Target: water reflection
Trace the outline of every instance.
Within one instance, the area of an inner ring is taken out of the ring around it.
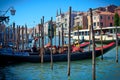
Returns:
[[[50,63],[42,63],[44,64],[38,63],[28,63],[14,64],[5,66],[1,66],[0,69],[0,80],[81,80],[92,80],[92,60],[83,60],[79,61],[72,61],[71,64],[71,74],[69,78],[67,75],[67,62],[55,62],[54,65],[53,70],[50,69]],[[96,76],[97,80],[119,80],[120,78],[120,62],[118,63],[115,62],[115,55],[116,51],[115,47],[114,49],[108,52],[104,55],[104,57],[103,62],[100,57],[96,59]],[[119,56],[120,58],[120,55]]]

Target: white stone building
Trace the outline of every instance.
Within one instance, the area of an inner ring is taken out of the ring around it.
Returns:
[[[57,26],[56,30],[56,34],[57,36],[59,31],[62,32],[62,26],[63,24],[64,35],[67,35],[68,34],[69,26],[69,12],[65,12],[67,13],[61,13],[61,14],[56,16],[56,26]],[[71,28],[73,28],[74,24],[74,18],[77,14],[77,12],[76,11],[72,11],[71,14]]]

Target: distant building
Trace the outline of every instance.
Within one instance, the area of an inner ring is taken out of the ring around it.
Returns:
[[[34,26],[34,35],[36,32],[36,37],[39,32],[39,26],[37,24],[35,28]]]
[[[74,16],[74,27],[79,26],[83,27],[81,28],[83,29],[87,29],[88,27],[88,25],[87,14],[82,12],[79,12],[75,18]]]
[[[107,5],[109,6],[95,8],[94,7],[93,12],[95,11],[99,11],[97,10],[101,11],[105,11],[114,13],[114,10],[118,7],[115,5]]]
[[[118,7],[115,5],[110,5],[106,7],[106,11],[109,12],[115,13],[114,12],[114,10]]]
[[[48,31],[49,21],[48,21],[44,23],[44,34],[47,35],[48,33]]]
[[[50,21],[48,21],[44,23],[44,33],[45,35],[48,35],[48,27],[49,27],[49,23]],[[53,27],[55,27],[56,23],[55,21],[53,21]],[[54,29],[55,29],[55,28]]]
[[[99,11],[97,10],[102,11],[106,11],[106,8],[104,7],[100,7],[92,9],[94,11]]]
[[[28,39],[33,39],[33,28],[29,28],[27,32],[28,32],[28,37],[29,35]]]
[[[113,26],[114,24],[114,13],[105,11],[97,11],[93,12],[93,28],[107,27]],[[87,17],[88,19],[88,26],[90,27],[91,22],[90,21],[90,15],[89,12]]]
[[[68,34],[69,26],[69,12],[65,12],[67,13],[60,13],[60,14],[56,16],[56,27],[57,25],[56,32],[57,36],[58,34],[59,30],[61,33],[62,29],[62,25],[63,25],[64,35]],[[72,11],[71,14],[71,28],[75,27],[74,26],[74,17],[77,16],[77,12],[76,11]]]

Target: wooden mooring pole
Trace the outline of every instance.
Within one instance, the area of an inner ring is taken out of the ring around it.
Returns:
[[[21,42],[20,37],[20,27],[19,25],[18,31],[19,35],[18,33],[18,42],[19,40],[18,45],[18,50],[20,50],[20,46]]]
[[[51,49],[51,68],[53,71],[53,60],[52,47],[52,29],[53,25],[52,22],[52,18],[51,16],[50,26],[51,24],[50,28],[51,26],[50,37]]]
[[[89,52],[90,51],[91,41],[91,27],[90,25],[89,32],[89,43],[90,43],[88,47]]]
[[[41,26],[42,25],[38,24],[39,30],[39,50],[40,48],[40,38],[41,36],[40,33],[41,35],[40,31],[41,33],[40,28]]]
[[[43,40],[42,38],[43,42],[42,46],[44,50],[44,16],[42,16],[42,24],[43,36]]]
[[[118,31],[117,27],[119,26],[120,19],[118,13],[115,13],[114,18],[114,25],[116,28],[116,33],[115,31],[116,37],[116,63],[118,63],[118,36],[117,35]]]
[[[26,40],[25,38],[26,42],[26,49],[27,51],[28,43],[28,36],[27,29],[27,25],[25,25],[25,30],[26,38],[25,36]]]
[[[46,45],[46,32],[44,32],[44,45]],[[43,26],[44,28],[44,24],[43,22]]]
[[[13,50],[14,52],[15,48],[15,22],[13,22],[13,38],[12,36],[13,40],[13,48],[14,46]]]
[[[63,24],[62,25],[62,51],[64,48],[64,35]]]
[[[54,32],[55,38],[55,47],[56,45],[56,26],[55,29],[55,34]]]
[[[41,20],[41,32],[42,44],[41,57],[41,63],[43,63],[43,59],[44,49],[44,25],[43,27],[44,23],[44,15]]]
[[[3,30],[4,34],[4,46],[6,46],[6,25],[4,28],[4,32]]]
[[[24,52],[24,26],[22,26],[22,52]]]
[[[9,43],[9,39],[10,29],[8,25],[8,29],[7,40],[8,44]],[[7,45],[7,47],[8,47],[8,46]]]
[[[36,27],[35,29],[35,39],[36,37]]]
[[[70,5],[69,10],[69,25],[68,38],[69,38],[68,41],[69,45],[68,43],[68,72],[67,73],[69,77],[70,75],[70,59],[71,47],[71,11],[72,9]]]
[[[43,30],[42,34],[43,32],[42,43],[43,52],[42,56],[42,60],[43,62],[43,57],[45,52],[44,49],[44,16],[42,16],[42,32]]]
[[[78,29],[78,45],[80,43],[79,40],[79,26],[77,27]]]
[[[92,43],[93,47],[92,56],[92,80],[96,80],[96,63],[95,56],[96,58],[95,51],[95,40],[94,35],[93,22],[93,18],[92,9],[90,7],[90,15],[91,25],[92,37]]]
[[[117,34],[118,30],[117,29],[117,25],[116,27],[116,63],[118,63],[118,38]]]
[[[52,49],[52,38],[50,38],[51,48],[51,70],[53,70],[53,60]]]
[[[18,30],[19,32],[18,28],[19,28],[17,24],[17,28],[16,39],[16,44],[17,50],[15,51],[18,51],[18,44],[19,46],[18,42],[19,44],[18,37],[19,39],[19,34]]]
[[[101,28],[101,49],[102,47],[101,52],[101,60],[103,60],[103,40],[102,36],[103,38],[102,31],[102,25]]]
[[[59,39],[58,43],[59,41],[59,47],[60,45],[60,29],[58,32]]]

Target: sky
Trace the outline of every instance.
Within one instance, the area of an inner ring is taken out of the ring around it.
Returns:
[[[120,6],[120,0],[0,0],[0,11],[5,11],[9,8],[13,6],[16,11],[16,12],[15,16],[10,15],[10,12],[7,12],[6,16],[10,16],[10,20],[8,25],[11,25],[14,21],[16,24],[17,25],[23,25],[27,24],[28,27],[33,27],[40,23],[42,21],[40,21],[42,17],[43,16],[44,16],[45,22],[51,19],[52,16],[54,21],[55,21],[56,17],[57,9],[59,13],[60,8],[62,12],[66,12],[68,11],[70,6],[72,7],[72,10],[77,11],[83,11],[85,12],[89,10],[89,8],[94,8],[107,6],[113,4],[119,6]],[[4,12],[0,12],[0,15],[4,14]]]

